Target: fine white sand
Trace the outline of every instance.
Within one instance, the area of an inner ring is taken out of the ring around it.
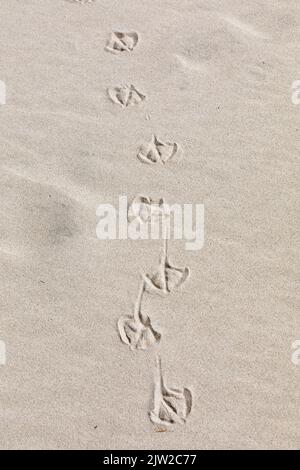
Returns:
[[[299,290],[299,129],[300,107],[291,102],[291,85],[299,76],[300,38],[300,5],[298,0],[97,0],[88,3],[63,0],[2,0],[0,19],[0,79],[7,84],[7,104],[0,106],[1,171],[0,176],[1,223],[0,228],[0,339],[7,344],[7,364],[0,366],[0,447],[22,449],[93,449],[298,448],[300,440],[300,367],[291,362],[291,344],[300,337]],[[170,249],[176,266],[189,266],[191,276],[181,289],[167,296],[146,295],[142,307],[162,336],[159,344],[144,351],[132,350],[121,342],[116,325],[121,315],[131,315],[140,283],[139,273],[157,267],[160,241],[100,241],[96,235],[96,207],[103,202],[117,204],[119,194],[134,198],[138,193],[179,203],[205,203],[205,244],[201,251],[185,251],[183,241],[173,241]],[[150,420],[156,349],[161,355],[166,386],[190,389],[194,404],[185,424],[158,429]],[[182,146],[181,158],[169,165],[145,165],[136,158],[137,148],[154,134]],[[137,105],[123,108],[108,98],[107,88],[131,83],[147,98]],[[139,42],[133,51],[112,54],[105,48],[112,31],[138,32]]]

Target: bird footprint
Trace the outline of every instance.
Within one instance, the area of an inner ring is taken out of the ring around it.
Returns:
[[[164,214],[164,200],[165,199],[161,198],[157,201],[147,196],[137,195],[133,200],[128,209],[128,220],[129,222],[135,219],[139,219],[140,223],[145,223],[149,222],[153,219],[157,219]]]
[[[145,290],[145,284],[142,282],[138,297],[134,309],[133,316],[121,316],[118,322],[118,328],[121,340],[126,344],[129,345],[131,350],[138,349],[146,350],[154,344],[159,342],[161,338],[161,334],[155,331],[152,326],[150,318],[142,314],[141,309],[142,298]]]
[[[158,139],[156,135],[153,135],[150,141],[141,145],[138,152],[137,157],[141,162],[148,164],[160,163],[163,164],[172,159],[178,152],[179,148],[177,142],[163,142]]]
[[[145,283],[145,287],[147,291],[162,294],[167,294],[178,288],[180,286],[187,280],[190,274],[190,269],[187,267],[179,268],[171,265],[168,259],[168,232],[166,232],[164,242],[163,251],[160,260],[159,266],[156,272],[152,275],[147,274],[143,276]]]
[[[110,88],[107,91],[110,98],[114,103],[119,105],[124,108],[131,106],[136,105],[140,103],[146,99],[146,96],[139,92],[134,85],[126,85],[118,87]]]
[[[161,360],[159,356],[156,357],[155,371],[154,392],[153,409],[149,412],[149,416],[152,423],[155,424],[167,426],[174,424],[184,424],[191,411],[193,401],[191,392],[187,387],[180,390],[176,389],[169,389],[165,386],[161,368]]]
[[[106,50],[115,54],[126,51],[127,52],[131,52],[137,46],[139,39],[138,32],[126,32],[128,33],[120,32],[113,32],[106,46]]]

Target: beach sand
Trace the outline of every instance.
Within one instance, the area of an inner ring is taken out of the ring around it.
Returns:
[[[2,0],[0,19],[0,80],[6,83],[6,104],[0,106],[0,189],[1,211],[0,234],[0,339],[6,344],[6,364],[0,366],[0,449],[247,449],[300,448],[300,367],[292,362],[292,343],[300,338],[299,289],[299,131],[300,106],[292,103],[292,83],[300,78],[300,6],[298,0],[163,0],[96,0],[87,4],[62,0]],[[96,208],[103,202],[117,205],[120,194],[132,199],[139,193],[177,203],[205,204],[205,241],[202,250],[187,251],[183,240],[171,241],[171,254],[176,266],[189,266],[190,277],[178,291],[166,296],[146,295],[142,307],[161,336],[160,343],[144,351],[132,350],[120,340],[117,325],[120,316],[131,315],[140,284],[140,272],[152,271],[157,265],[161,241],[98,240]],[[162,431],[150,422],[156,350],[161,355],[166,386],[189,389],[193,398],[192,410],[185,423],[168,427]],[[165,165],[145,165],[136,158],[137,149],[154,135],[181,146],[181,157]],[[108,97],[107,89],[132,84],[146,98],[133,106],[119,106]],[[139,40],[133,50],[113,54],[105,48],[112,32],[137,32]]]

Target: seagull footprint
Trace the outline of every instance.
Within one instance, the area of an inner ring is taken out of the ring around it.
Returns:
[[[136,105],[140,103],[146,99],[146,96],[139,92],[134,85],[126,85],[118,87],[110,88],[107,91],[108,95],[112,102],[119,105],[124,108],[131,106]]]
[[[167,294],[180,287],[188,278],[190,274],[190,270],[189,267],[184,267],[180,268],[171,265],[168,258],[168,231],[165,235],[164,243],[163,252],[161,256],[159,266],[156,272],[151,275],[147,274],[143,276],[145,282],[145,286],[147,291],[161,294]]]
[[[115,54],[122,52],[131,52],[137,46],[139,39],[138,32],[113,32],[106,46],[106,50]]]
[[[146,350],[154,344],[159,342],[161,338],[161,334],[155,331],[148,316],[144,316],[141,311],[142,298],[145,291],[145,284],[142,282],[137,300],[134,308],[134,312],[132,316],[121,316],[118,322],[118,329],[121,340],[130,347],[131,350],[137,349]]]
[[[149,413],[150,420],[154,424],[169,426],[173,424],[184,424],[191,411],[193,401],[191,392],[187,387],[180,390],[176,389],[169,389],[165,386],[161,368],[161,360],[158,355],[156,358],[154,392],[153,408]]]
[[[152,164],[159,163],[163,165],[173,158],[177,154],[179,150],[179,145],[175,142],[164,142],[158,139],[156,135],[152,135],[152,137],[150,141],[142,144],[139,149],[137,157],[140,161],[147,164]]]
[[[128,220],[129,222],[135,219],[139,219],[141,223],[147,223],[154,219],[158,218],[164,214],[164,200],[165,199],[161,198],[157,201],[148,196],[137,195],[133,200],[128,209]]]

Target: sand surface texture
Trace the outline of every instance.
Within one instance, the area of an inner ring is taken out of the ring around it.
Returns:
[[[0,447],[23,449],[91,449],[300,448],[300,367],[291,362],[292,343],[300,337],[299,288],[299,177],[300,107],[292,103],[292,83],[300,77],[300,4],[298,0],[98,0],[86,2],[61,0],[0,0],[0,78],[6,85],[6,104],[0,106],[0,213],[0,339],[6,344],[7,363],[0,366]],[[186,251],[182,240],[170,241],[169,255],[159,262],[161,241],[100,241],[96,235],[98,204],[105,202],[117,205],[120,194],[133,198],[140,194],[174,203],[205,204],[205,244],[201,251]],[[178,267],[162,279],[158,287],[153,276],[162,266],[162,272]],[[151,292],[153,285],[164,292]]]

